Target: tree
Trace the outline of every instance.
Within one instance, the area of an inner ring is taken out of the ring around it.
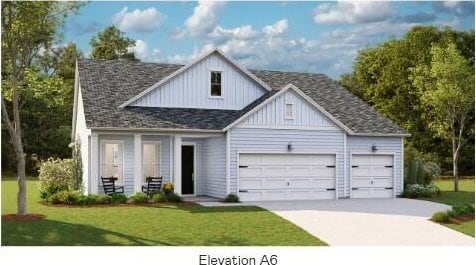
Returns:
[[[472,131],[470,114],[474,105],[474,88],[475,82],[473,69],[470,61],[462,56],[458,51],[455,43],[450,43],[444,46],[440,45],[433,45],[431,52],[432,57],[430,66],[422,65],[411,69],[412,73],[411,78],[414,84],[418,89],[420,98],[426,110],[425,115],[431,129],[441,138],[451,140],[452,144],[453,178],[454,176],[454,190],[458,192],[458,165],[461,148],[467,140],[468,130]]]
[[[423,105],[417,89],[410,78],[411,73],[410,69],[420,65],[430,65],[432,57],[430,52],[432,45],[454,42],[460,54],[474,65],[474,31],[459,31],[448,28],[439,29],[431,26],[418,26],[411,29],[399,39],[394,38],[361,50],[354,61],[352,73],[342,75],[339,82],[345,87],[371,105],[380,112],[410,132],[411,136],[406,142],[411,142],[413,146],[424,153],[433,153],[444,168],[451,168],[451,163],[445,158],[449,156],[450,152],[447,147],[451,143],[438,137],[423,117],[427,110]],[[462,153],[469,154],[469,158],[464,160],[466,169],[474,170],[474,152],[470,152],[471,146],[467,145]]]
[[[95,36],[91,39],[90,44],[92,48],[91,58],[101,59],[116,60],[118,59],[123,60],[127,60],[136,61],[139,60],[135,58],[134,53],[130,50],[135,44],[135,40],[129,38],[123,35],[125,34],[116,27],[114,26],[109,26]]]
[[[27,70],[32,64],[41,49],[49,49],[60,36],[59,29],[63,24],[67,15],[78,10],[81,4],[69,2],[3,2],[1,10],[2,14],[1,24],[2,28],[2,93],[1,97],[2,121],[9,133],[17,162],[18,191],[17,198],[17,214],[27,214],[26,201],[25,162],[21,116],[21,110],[23,106],[25,97],[29,90],[29,85],[27,81]]]

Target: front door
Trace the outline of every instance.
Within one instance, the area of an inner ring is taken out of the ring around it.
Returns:
[[[194,194],[194,146],[188,145],[184,145],[186,146],[182,146],[182,193],[183,195]]]

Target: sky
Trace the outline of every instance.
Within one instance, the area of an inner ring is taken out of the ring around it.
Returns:
[[[449,26],[461,30],[474,30],[474,2],[459,2],[455,1],[441,2],[363,2],[291,2],[286,1],[266,2],[213,2],[207,1],[189,2],[185,1],[169,2],[118,2],[90,2],[77,14],[69,17],[64,28],[64,43],[75,42],[87,57],[91,50],[89,43],[92,37],[109,25],[115,25],[129,37],[137,41],[131,49],[140,61],[185,64],[213,48],[220,48],[246,67],[252,69],[262,69],[324,73],[334,78],[351,71],[354,58],[359,50],[390,38],[399,38],[410,28],[417,25]]]

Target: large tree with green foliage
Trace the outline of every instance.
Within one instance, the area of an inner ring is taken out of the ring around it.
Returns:
[[[69,13],[77,11],[82,4],[71,2],[3,2],[1,7],[2,17],[1,21],[2,31],[2,92],[1,97],[2,121],[10,136],[17,162],[18,191],[17,200],[17,214],[26,214],[26,196],[24,138],[21,113],[27,98],[32,94],[32,89],[31,68],[40,50],[49,50],[60,36],[60,29]]]
[[[430,65],[432,58],[430,51],[433,45],[454,42],[460,54],[474,66],[474,32],[459,31],[448,28],[439,29],[431,26],[419,26],[411,29],[403,36],[385,41],[373,47],[362,49],[358,54],[354,62],[352,72],[341,76],[340,83],[382,113],[409,131],[412,135],[409,140],[415,148],[425,153],[433,153],[440,162],[446,165],[446,158],[450,153],[448,146],[449,142],[436,136],[424,117],[427,110],[423,105],[417,88],[410,78],[411,74],[411,69],[420,65]],[[474,168],[474,153],[463,150],[467,154],[471,155],[471,159],[466,160],[465,168]],[[464,147],[469,150],[472,146],[468,145]]]
[[[92,38],[90,42],[91,48],[92,46],[91,58],[101,59],[116,60],[120,59],[125,60],[137,61],[134,54],[130,49],[135,45],[135,40],[129,38],[124,35],[117,27],[113,26],[109,26]]]
[[[430,52],[431,56],[431,61],[430,65],[419,65],[411,69],[411,79],[417,89],[424,111],[424,117],[432,130],[441,138],[450,140],[452,144],[452,154],[454,185],[454,190],[458,192],[458,165],[460,152],[462,147],[468,139],[468,136],[474,134],[470,113],[474,106],[474,87],[475,83],[474,74],[474,70],[470,61],[462,56],[453,42],[446,45],[433,45]]]

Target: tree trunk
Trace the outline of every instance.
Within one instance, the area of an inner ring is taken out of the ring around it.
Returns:
[[[458,175],[458,162],[459,148],[456,147],[456,140],[454,136],[452,140],[453,152],[453,168],[454,186],[454,191],[459,191],[459,185],[458,180],[459,182]]]
[[[27,212],[26,197],[26,187],[25,160],[25,156],[23,151],[23,147],[20,139],[20,143],[15,144],[16,155],[17,159],[17,172],[18,182],[17,205],[17,214],[22,215],[26,214]]]

